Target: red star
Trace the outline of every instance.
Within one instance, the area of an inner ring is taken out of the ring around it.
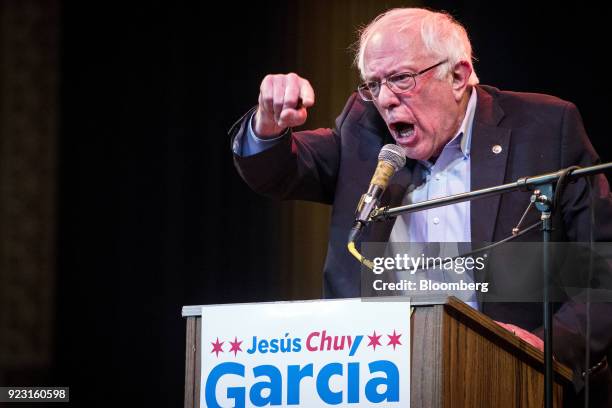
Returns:
[[[393,335],[386,335],[389,337],[389,341],[388,345],[392,345],[395,351],[396,345],[402,345],[402,344],[399,340],[399,339],[401,336],[401,334],[396,334],[396,332],[394,329]]]
[[[381,346],[381,344],[379,340],[381,336],[382,335],[376,335],[376,332],[374,331],[372,336],[367,336],[370,340],[368,346],[372,346],[375,352],[376,346]]]
[[[218,336],[216,342],[212,343],[213,348],[211,352],[216,354],[216,356],[217,358],[220,351],[222,353],[223,351],[222,344],[223,346],[224,342],[219,342]]]
[[[235,357],[236,356],[238,351],[242,351],[240,345],[241,345],[243,341],[237,341],[237,337],[235,337],[234,342],[229,341],[231,342],[228,343],[231,345],[229,352],[234,352]]]

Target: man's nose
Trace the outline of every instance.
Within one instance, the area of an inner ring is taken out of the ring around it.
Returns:
[[[398,96],[391,90],[386,82],[381,85],[379,93],[377,100],[380,107],[384,109],[389,109],[399,105],[400,103]]]

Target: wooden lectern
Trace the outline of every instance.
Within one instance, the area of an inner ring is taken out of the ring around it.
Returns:
[[[454,297],[449,297],[442,300],[423,302],[411,302],[414,309],[411,318],[411,365],[411,406],[416,407],[542,407],[544,403],[544,374],[543,353],[523,341],[498,325],[490,319]],[[201,306],[184,306],[182,313],[187,320],[186,338],[185,391],[184,408],[199,408],[200,392],[200,354]],[[555,361],[554,406],[561,408],[564,388],[571,385],[571,370]]]

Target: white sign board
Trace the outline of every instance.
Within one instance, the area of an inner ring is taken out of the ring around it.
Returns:
[[[336,406],[365,407],[409,407],[410,376],[410,302],[371,301],[365,302],[358,299],[205,306],[202,310],[201,377],[200,407],[220,407],[302,406],[310,408]]]

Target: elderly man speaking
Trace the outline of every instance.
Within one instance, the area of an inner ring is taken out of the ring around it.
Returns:
[[[395,174],[382,200],[384,205],[400,205],[492,186],[574,165],[585,166],[597,163],[599,159],[588,139],[577,108],[571,103],[548,95],[508,92],[480,84],[472,63],[472,48],[465,29],[448,14],[415,8],[391,10],[377,17],[361,33],[358,52],[355,59],[363,81],[349,98],[333,129],[293,132],[291,128],[305,123],[308,109],[315,103],[315,93],[308,81],[295,74],[265,76],[261,84],[258,105],[245,115],[231,130],[235,163],[242,177],[256,191],[276,198],[309,200],[333,205],[329,245],[324,272],[324,288],[326,297],[360,297],[359,263],[346,249],[346,240],[354,221],[354,210],[377,164],[377,156],[382,146],[390,142],[400,146],[408,159],[406,165]],[[392,221],[374,224],[364,232],[363,241],[400,242],[492,242],[505,238],[519,221],[529,200],[530,193],[517,192],[404,215]],[[558,211],[561,221],[558,231],[568,241],[612,240],[612,202],[606,177],[597,176],[593,201],[589,201],[588,186],[584,180],[568,185]],[[554,314],[555,358],[574,368],[576,390],[582,389],[581,374],[590,367],[584,367],[583,338],[584,307],[567,301],[557,306]],[[481,296],[473,306],[541,349],[542,307],[536,303],[486,303]],[[604,317],[592,320],[591,362],[607,369],[604,357],[612,338],[612,331]],[[595,231],[591,231],[590,202],[597,209]],[[525,240],[539,241],[539,234],[534,230]],[[539,213],[531,212],[527,221],[538,221]]]

